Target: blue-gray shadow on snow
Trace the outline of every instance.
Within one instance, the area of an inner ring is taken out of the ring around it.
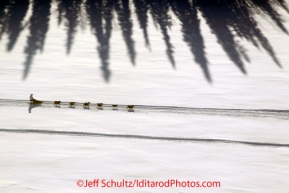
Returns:
[[[31,113],[33,108],[40,107],[41,105],[30,104],[28,110],[29,113]]]

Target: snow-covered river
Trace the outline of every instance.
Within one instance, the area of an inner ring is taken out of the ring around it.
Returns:
[[[0,192],[168,192],[288,192],[289,166],[289,54],[289,16],[288,1],[278,0],[276,4],[270,1],[254,5],[255,0],[247,1],[250,10],[232,3],[211,3],[176,1],[150,1],[134,0],[126,8],[126,0],[110,5],[111,0],[103,1],[100,20],[99,4],[92,0],[82,1],[53,1],[49,9],[50,0],[44,0],[41,8],[39,0],[35,0],[33,4],[18,3],[1,4],[0,9],[0,171]],[[222,187],[208,188],[91,188],[79,187],[78,180],[92,181],[96,179],[165,181],[169,179],[184,181],[219,181]],[[29,96],[32,92],[36,99],[45,101],[41,106],[28,105]],[[14,18],[12,9],[23,17],[18,28]],[[82,107],[83,102],[92,102],[89,110]],[[53,101],[62,101],[61,107],[53,107]],[[135,105],[134,111],[127,111],[126,105]],[[75,108],[70,108],[68,102],[77,101]],[[96,109],[96,103],[105,103],[102,109]],[[111,104],[119,104],[117,111],[111,108]],[[146,13],[148,22],[143,25]],[[111,5],[114,11],[110,12]]]

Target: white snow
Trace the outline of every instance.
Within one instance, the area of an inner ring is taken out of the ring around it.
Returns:
[[[189,49],[183,40],[178,19],[173,17],[175,24],[169,33],[175,52],[176,70],[173,69],[167,58],[161,33],[149,22],[149,35],[152,51],[145,48],[142,33],[134,17],[134,38],[137,55],[135,68],[130,62],[120,29],[113,29],[111,41],[109,68],[113,74],[110,82],[106,83],[101,76],[100,63],[96,49],[96,40],[89,30],[77,33],[70,56],[65,55],[65,27],[57,28],[55,17],[53,15],[49,31],[46,37],[44,52],[35,56],[28,78],[22,82],[24,58],[23,51],[27,40],[28,30],[24,31],[19,38],[16,46],[10,54],[5,51],[7,42],[4,37],[0,45],[0,99],[27,100],[32,92],[35,99],[49,101],[59,100],[68,102],[75,101],[80,103],[89,101],[93,104],[88,111],[79,107],[72,109],[64,105],[60,108],[44,106],[34,108],[28,114],[28,105],[0,105],[0,192],[143,192],[252,192],[256,193],[273,192],[288,193],[289,165],[289,122],[288,117],[270,117],[231,116],[219,114],[178,113],[173,111],[159,112],[142,111],[136,108],[134,112],[128,112],[122,108],[115,112],[106,106],[103,110],[96,110],[95,103],[124,104],[212,108],[249,109],[288,109],[289,58],[288,53],[289,37],[259,17],[260,26],[272,45],[283,67],[281,70],[263,50],[258,50],[247,42],[240,40],[242,45],[246,48],[251,59],[251,63],[246,63],[247,75],[243,75],[228,58],[204,21],[202,20],[202,33],[206,46],[206,55],[209,60],[213,83],[209,84],[205,79],[200,67],[196,64]],[[200,188],[196,189],[180,188],[117,188],[111,189],[81,188],[76,185],[77,180],[128,179],[165,180],[170,179],[201,181],[221,181],[221,188]],[[286,16],[285,20],[289,21],[288,13],[279,12]],[[288,21],[285,26],[289,29]],[[245,144],[251,142],[256,144]]]

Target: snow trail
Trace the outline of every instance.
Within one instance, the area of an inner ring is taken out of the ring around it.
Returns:
[[[8,106],[17,106],[21,107],[26,106],[28,107],[30,111],[34,108],[68,108],[87,110],[94,111],[104,110],[121,111],[125,111],[137,113],[146,113],[150,112],[167,113],[190,114],[199,114],[217,116],[245,117],[268,118],[268,117],[273,118],[280,119],[289,120],[289,110],[271,109],[236,109],[214,108],[199,108],[189,107],[167,106],[140,105],[134,105],[134,110],[126,110],[127,105],[133,105],[131,104],[118,104],[118,109],[113,109],[112,106],[113,104],[104,103],[102,108],[97,108],[96,104],[97,102],[91,102],[90,108],[83,109],[83,102],[76,102],[74,107],[69,107],[69,102],[65,101],[61,101],[61,107],[55,107],[53,104],[54,101],[43,101],[43,105],[31,105],[28,100],[1,99],[0,100],[0,107],[3,106],[7,107]]]

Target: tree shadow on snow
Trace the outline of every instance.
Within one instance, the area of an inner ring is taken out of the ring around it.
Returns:
[[[109,67],[109,62],[110,40],[113,28],[113,18],[117,19],[127,50],[127,55],[134,66],[136,63],[136,53],[135,40],[133,40],[133,18],[132,14],[136,14],[137,21],[142,32],[145,44],[149,49],[153,51],[149,39],[149,33],[147,29],[149,24],[148,14],[150,13],[154,23],[162,35],[166,49],[165,53],[173,68],[176,68],[176,63],[174,57],[174,39],[171,39],[169,32],[173,26],[172,13],[176,16],[181,26],[181,32],[183,36],[183,40],[187,45],[193,56],[195,63],[199,65],[203,72],[204,76],[208,82],[212,82],[212,77],[209,70],[209,60],[206,55],[205,38],[201,32],[201,17],[204,19],[211,32],[216,38],[218,43],[231,61],[243,74],[247,73],[245,66],[246,62],[250,63],[250,57],[248,52],[237,39],[244,39],[259,49],[263,49],[271,58],[278,67],[283,68],[272,46],[260,27],[256,15],[260,15],[265,18],[271,21],[282,33],[289,34],[285,24],[287,22],[280,13],[279,8],[285,10],[284,14],[289,14],[288,3],[284,0],[206,0],[157,0],[105,0],[101,1],[95,0],[41,0],[27,1],[29,0],[16,1],[2,0],[0,3],[0,42],[2,36],[6,33],[8,40],[7,51],[12,51],[22,31],[27,28],[29,33],[24,51],[26,58],[24,63],[23,80],[27,78],[32,65],[34,56],[39,52],[43,53],[46,36],[49,28],[51,16],[57,15],[58,25],[64,25],[67,32],[66,44],[66,54],[70,54],[75,37],[78,31],[78,27],[85,29],[85,25],[88,24],[97,41],[96,51],[101,62],[100,67],[103,79],[108,83],[111,78],[112,73]],[[29,7],[31,7],[31,13],[30,17],[26,22],[24,20],[28,12]],[[51,6],[55,2],[56,6]],[[51,9],[56,7],[56,10]]]

